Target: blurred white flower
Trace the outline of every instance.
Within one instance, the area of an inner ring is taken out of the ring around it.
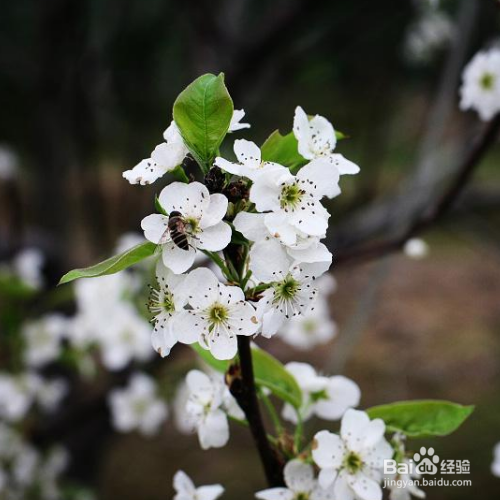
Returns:
[[[226,413],[223,408],[226,395],[227,388],[221,381],[214,377],[210,377],[206,374],[198,370],[191,370],[187,375],[186,379],[189,395],[186,406],[186,410],[189,417],[194,426],[197,430],[201,448],[205,450],[211,448],[219,448],[225,446],[229,439],[229,427]]]
[[[13,375],[5,373],[0,373],[0,417],[9,422],[17,422],[25,417],[34,401],[34,397],[39,386],[40,377],[33,373],[27,372],[19,374]]]
[[[249,123],[242,123],[241,121],[244,117],[246,112],[242,109],[239,110],[235,109],[230,123],[228,132],[234,132],[243,129],[252,127]]]
[[[188,387],[187,382],[184,380],[178,384],[175,395],[173,404],[174,416],[174,422],[177,429],[180,433],[187,435],[193,433],[196,429],[196,425],[194,421],[190,416],[187,409],[187,405],[190,395],[190,391]]]
[[[285,365],[286,369],[293,375],[302,391],[302,405],[299,411],[303,422],[314,415],[325,420],[339,420],[349,408],[358,406],[361,395],[358,385],[350,379],[340,375],[328,377],[318,375],[315,369],[309,364],[297,362],[290,362]],[[296,424],[298,420],[296,411],[290,404],[285,404],[282,411],[283,418]]]
[[[436,54],[449,46],[456,35],[456,30],[454,25],[450,18],[445,14],[441,12],[433,10],[427,10],[420,18],[409,27],[406,37],[404,48],[405,54],[409,61],[415,63],[422,63],[427,62],[433,58]]]
[[[331,274],[324,274],[314,282],[317,287],[319,292],[316,300],[313,305],[304,314],[296,316],[290,319],[278,333],[281,340],[299,350],[309,350],[314,348],[319,345],[327,343],[337,335],[337,326],[330,316],[328,298],[329,293],[335,289],[335,280]]]
[[[407,257],[418,260],[427,257],[429,253],[429,247],[427,243],[423,240],[419,238],[411,238],[404,244],[403,250]]]
[[[320,485],[324,488],[328,488],[333,485],[335,498],[341,499],[346,498],[364,500],[382,500],[381,480],[384,460],[392,458],[393,454],[393,447],[384,439],[385,425],[381,419],[375,419],[371,421],[365,412],[349,409],[344,415],[341,422],[340,436],[327,431],[321,431],[316,434],[313,441],[312,458],[321,471],[318,478]]]
[[[203,486],[196,488],[194,484],[187,474],[182,471],[178,471],[174,476],[173,481],[173,485],[176,492],[173,500],[215,500],[223,494],[224,488],[218,484]]]
[[[56,379],[50,380],[44,379],[40,379],[38,385],[35,397],[40,408],[46,412],[52,412],[56,410],[62,400],[67,394],[69,389],[68,384],[64,379]]]
[[[478,112],[481,120],[486,121],[491,120],[500,110],[500,48],[492,48],[491,50],[478,52],[465,68],[462,76],[463,82],[460,91],[461,96],[460,107],[462,110],[473,109]]]
[[[175,242],[168,225],[170,217],[155,213],[144,218],[141,222],[141,226],[147,239],[156,244],[161,245],[163,263],[176,274],[180,274],[188,270],[193,264],[198,250],[205,250],[214,252],[222,250],[229,244],[231,237],[231,228],[223,219],[227,211],[228,201],[223,194],[210,194],[207,188],[199,182],[194,182],[187,184],[180,182],[173,182],[162,190],[158,199],[161,206],[167,214],[178,213],[183,223],[188,248],[180,248],[178,244],[178,238]]]
[[[358,166],[340,154],[334,153],[337,141],[335,131],[331,123],[324,117],[317,115],[310,119],[301,107],[296,106],[293,127],[293,132],[298,142],[298,151],[304,158],[310,160],[321,159],[334,166],[337,175],[352,174],[357,174],[360,170]],[[326,195],[330,198],[339,194],[340,190],[336,187],[335,194]]]
[[[17,176],[19,168],[19,161],[18,157],[14,151],[9,147],[0,143],[0,180],[12,180]]]
[[[491,467],[492,474],[498,477],[500,477],[500,443],[499,441],[494,448],[493,452],[494,458]]]
[[[108,398],[111,409],[113,426],[117,431],[126,433],[136,431],[146,436],[151,436],[159,433],[161,425],[167,417],[168,412],[166,403],[158,397],[156,382],[150,377],[141,373],[135,373],[130,379],[126,388],[112,390]]]
[[[25,323],[22,328],[22,334],[24,341],[24,349],[23,354],[25,363],[32,368],[40,367],[57,359],[60,354],[62,341],[67,332],[68,324],[68,320],[60,314],[52,313],[45,316],[38,320]]]
[[[43,253],[39,250],[35,248],[27,248],[20,251],[14,258],[12,262],[12,267],[15,274],[24,282],[35,289],[39,289],[43,287],[44,281],[42,270],[45,260]]]
[[[313,466],[305,463],[297,459],[288,462],[284,469],[284,475],[285,487],[276,487],[260,491],[255,494],[255,497],[260,500],[334,500],[333,488],[323,489],[315,478]]]
[[[123,172],[123,177],[131,184],[136,184],[147,185],[152,183],[181,164],[184,158],[189,152],[174,121],[173,120],[163,134],[165,141],[156,147],[152,153],[150,158],[144,159],[132,169]]]

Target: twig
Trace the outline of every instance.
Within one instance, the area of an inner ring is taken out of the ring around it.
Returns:
[[[257,397],[249,337],[241,336],[237,336],[239,359],[239,366],[236,367],[236,373],[229,373],[229,388],[231,393],[236,400],[246,416],[253,438],[256,444],[269,486],[275,487],[284,485],[283,476],[283,464],[276,451],[271,446],[269,442],[262,418]]]
[[[342,250],[337,253],[336,260],[336,265],[349,263],[350,264],[365,261],[400,250],[409,238],[415,236],[434,224],[448,211],[466,186],[476,168],[487,151],[494,143],[500,129],[500,115],[497,115],[486,127],[483,133],[475,143],[459,168],[456,175],[448,187],[429,210],[418,216],[409,224],[407,229],[400,235],[382,242],[368,246],[358,248]]]

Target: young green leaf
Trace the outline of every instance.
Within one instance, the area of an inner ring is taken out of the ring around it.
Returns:
[[[436,436],[445,436],[455,431],[470,415],[474,409],[474,406],[463,406],[452,402],[436,400],[417,400],[413,401],[405,401],[372,407],[366,411],[371,418],[381,418],[386,424],[388,430],[402,433],[410,437],[416,438]]]
[[[61,279],[59,284],[64,284],[80,278],[89,278],[113,274],[123,270],[153,255],[157,247],[154,243],[149,242],[145,242],[135,246],[120,254],[112,257],[98,264],[85,268],[72,270],[65,274]]]
[[[179,95],[174,104],[173,111],[173,117],[188,148],[206,172],[211,165],[228,130],[233,113],[233,102],[224,83],[223,73],[216,76],[212,74],[205,74],[196,79]]]
[[[295,379],[278,360],[266,352],[258,348],[252,347],[252,355],[255,379],[257,385],[268,388],[273,394],[297,408],[300,407],[302,400],[302,393]],[[209,366],[220,372],[225,373],[232,361],[221,361],[214,358],[209,351],[205,350],[197,344],[190,345]]]

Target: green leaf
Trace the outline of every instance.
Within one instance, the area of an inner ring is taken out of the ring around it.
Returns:
[[[453,432],[467,419],[474,409],[474,406],[463,406],[452,402],[436,400],[416,400],[414,401],[405,401],[372,407],[366,411],[371,418],[381,418],[386,424],[388,430],[400,432],[414,438],[437,436],[444,436]]]
[[[32,297],[37,294],[38,291],[24,282],[16,276],[6,273],[0,272],[0,296],[8,298],[17,299],[27,299]]]
[[[193,82],[179,95],[174,104],[173,111],[173,117],[189,150],[206,171],[212,163],[223,140],[228,130],[233,113],[233,102],[224,83],[224,76],[221,72],[218,76],[211,74],[202,75]]]
[[[264,161],[274,162],[288,167],[291,169],[295,169],[305,165],[308,161],[299,154],[298,149],[298,144],[297,140],[292,132],[284,136],[276,129],[266,140],[261,147],[262,159]]]
[[[252,355],[255,379],[257,385],[268,388],[273,394],[297,408],[301,407],[302,397],[302,393],[295,379],[285,368],[281,362],[266,352],[256,347],[252,347]],[[215,359],[210,352],[204,349],[197,344],[190,345],[209,366],[220,372],[225,373],[230,365],[233,361],[223,361]]]
[[[158,195],[155,195],[155,208],[157,212],[165,216],[168,216],[168,214],[162,206],[159,200]]]
[[[85,268],[72,270],[65,274],[61,279],[59,284],[64,284],[80,278],[87,278],[96,277],[113,274],[123,270],[137,263],[154,254],[157,247],[154,243],[149,242],[145,242],[135,246],[128,250],[118,255],[112,257],[98,264]]]

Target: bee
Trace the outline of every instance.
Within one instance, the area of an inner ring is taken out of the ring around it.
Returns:
[[[173,243],[179,248],[183,250],[188,251],[190,246],[187,237],[186,229],[186,225],[181,213],[177,211],[172,211],[169,216],[167,227],[161,238],[159,242],[160,244],[164,244],[168,235],[170,234]]]

